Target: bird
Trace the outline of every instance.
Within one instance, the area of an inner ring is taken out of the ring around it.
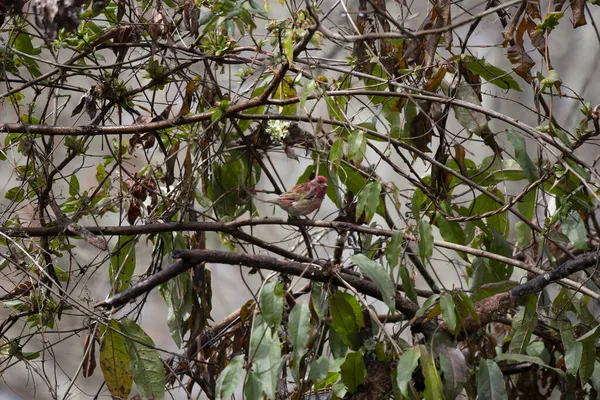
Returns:
[[[327,190],[327,178],[323,176],[316,176],[313,180],[304,183],[298,184],[286,192],[282,194],[275,200],[258,200],[277,205],[294,217],[302,216],[306,216],[319,209],[326,194]]]

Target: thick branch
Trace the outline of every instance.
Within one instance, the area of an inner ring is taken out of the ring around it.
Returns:
[[[250,218],[227,222],[171,222],[167,223],[129,226],[97,226],[83,227],[94,235],[114,236],[189,231],[209,231],[229,233],[233,235],[240,234],[238,228],[245,226],[270,225],[285,225],[302,227],[310,226],[360,232],[386,237],[391,237],[394,231],[348,223],[347,222],[272,218]],[[495,260],[539,275],[547,272],[529,264],[493,253],[444,241],[434,240],[434,246],[458,251],[477,256]],[[29,228],[0,228],[0,232],[11,237],[22,237],[33,236],[37,237],[54,236],[61,234],[72,235],[72,232],[63,232],[61,227],[31,227]],[[558,281],[561,285],[576,290],[600,301],[600,295],[571,280],[564,278]],[[411,241],[417,241],[416,237],[404,233],[404,239]]]
[[[173,257],[179,259],[178,261],[147,279],[95,306],[105,308],[118,307],[151,290],[155,287],[194,267],[201,262],[241,265],[251,268],[264,269],[302,277],[315,281],[324,282],[331,282],[337,285],[343,285],[342,281],[335,276],[330,274],[323,268],[326,263],[321,261],[311,264],[279,259],[263,255],[241,254],[223,251],[205,250],[178,250],[173,253]],[[382,301],[382,297],[375,283],[366,280],[340,271],[341,278],[361,293]],[[398,294],[396,294],[396,308],[407,317],[413,317],[419,306]]]

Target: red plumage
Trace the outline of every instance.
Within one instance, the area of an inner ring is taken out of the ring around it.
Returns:
[[[270,202],[279,206],[293,216],[305,216],[319,209],[327,191],[327,178],[318,175],[316,178],[308,182],[296,185],[288,191],[280,195],[278,199]]]

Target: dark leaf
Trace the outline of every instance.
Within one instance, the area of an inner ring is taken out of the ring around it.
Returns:
[[[340,367],[341,376],[343,382],[351,393],[356,392],[357,387],[364,382],[366,374],[366,368],[364,363],[362,354],[355,352],[347,354],[345,361]]]
[[[503,400],[508,399],[503,375],[498,365],[492,360],[482,358],[480,361],[478,380],[478,386],[477,390],[479,399],[484,400]]]

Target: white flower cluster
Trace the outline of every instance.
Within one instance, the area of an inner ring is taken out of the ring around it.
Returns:
[[[279,120],[269,120],[267,124],[266,130],[269,135],[275,141],[280,142],[287,137],[289,133],[288,129],[291,124],[291,121]]]

